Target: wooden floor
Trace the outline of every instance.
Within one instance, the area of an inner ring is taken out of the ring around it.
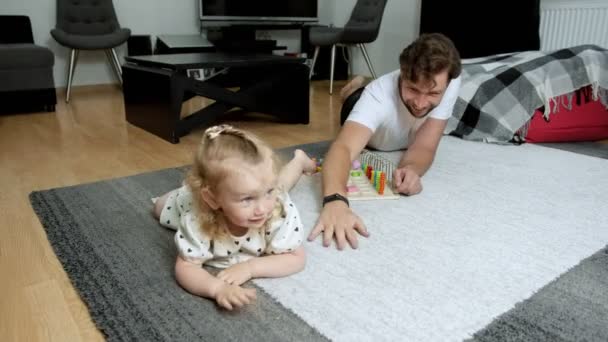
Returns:
[[[0,341],[92,341],[103,340],[103,336],[95,327],[85,307],[49,245],[44,231],[28,200],[28,194],[33,191],[131,175],[147,171],[190,164],[195,146],[202,136],[202,128],[182,138],[180,144],[171,144],[126,122],[121,90],[115,86],[104,85],[74,88],[69,106],[63,100],[65,94],[59,91],[56,112],[12,115],[0,115],[0,264]],[[311,89],[311,121],[309,125],[291,125],[252,120],[231,123],[236,126],[250,130],[264,138],[277,148],[292,145],[333,139],[339,127],[339,97],[335,92],[333,97],[328,95],[328,82],[313,82]],[[201,100],[194,99],[185,106],[196,107]],[[340,89],[344,82],[337,82],[336,89]]]

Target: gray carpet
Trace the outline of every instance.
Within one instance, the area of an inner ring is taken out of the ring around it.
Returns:
[[[578,265],[543,288],[522,303],[517,304],[515,308],[500,317],[485,328],[475,334],[471,341],[531,341],[608,341],[608,249],[605,248],[584,260]]]
[[[240,341],[244,340],[289,341],[322,341],[327,339],[291,312],[283,307],[259,289],[256,303],[237,313],[230,313],[217,309],[213,302],[187,294],[176,285],[172,272],[175,255],[171,232],[160,227],[150,214],[151,205],[150,198],[178,186],[183,176],[184,169],[168,169],[128,177],[93,183],[35,192],[30,195],[32,205],[46,231],[49,241],[100,330],[112,341],[132,340],[151,341]],[[608,252],[604,249],[560,277],[477,333],[473,339],[481,341],[608,341],[608,297],[606,293],[608,278]],[[553,147],[570,150],[576,145],[577,152],[606,158],[607,145],[562,144]],[[327,143],[297,146],[316,156],[322,156],[327,148]],[[287,157],[294,148],[290,148],[280,151]]]
[[[75,287],[88,307],[94,321],[109,341],[326,341],[326,339],[259,289],[256,303],[237,313],[219,310],[212,301],[190,295],[178,287],[172,274],[176,255],[172,232],[161,227],[151,215],[151,198],[179,186],[184,174],[185,169],[169,169],[129,177],[32,193],[30,200],[46,231],[49,241]]]

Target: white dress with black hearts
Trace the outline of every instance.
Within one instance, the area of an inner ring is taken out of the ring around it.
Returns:
[[[179,254],[184,260],[194,263],[207,265],[220,268],[225,268],[258,256],[269,254],[278,254],[290,252],[299,247],[304,239],[304,229],[297,209],[286,192],[279,194],[276,199],[282,202],[286,216],[280,217],[272,222],[269,229],[264,233],[263,228],[257,229],[249,229],[245,235],[236,237],[230,234],[224,234],[213,241],[201,230],[194,210],[191,192],[187,186],[183,186],[171,192],[168,197],[160,216],[160,223],[165,227],[176,230],[175,241]]]

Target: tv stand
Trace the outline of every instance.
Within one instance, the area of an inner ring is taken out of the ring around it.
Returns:
[[[277,46],[276,40],[223,40],[214,42],[214,45],[218,51],[229,52],[241,53],[245,52],[250,53],[271,53],[276,50],[286,50],[286,46]]]
[[[302,52],[309,52],[308,33],[310,26],[301,24],[284,25],[272,25],[235,25],[204,28],[207,32],[207,38],[219,51],[236,52],[271,53],[277,50],[287,50],[286,46],[278,46],[276,40],[262,40],[256,39],[256,30],[266,30],[297,29],[302,31],[301,40]]]
[[[287,48],[277,46],[276,40],[260,40],[256,39],[256,35],[255,28],[239,26],[230,26],[226,27],[209,29],[207,33],[207,39],[215,46],[217,50],[225,52],[234,52],[239,53],[243,52],[250,53],[271,53],[275,50],[283,50]]]

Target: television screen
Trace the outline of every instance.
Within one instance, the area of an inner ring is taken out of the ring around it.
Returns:
[[[213,25],[213,23],[224,22],[228,24],[249,23],[254,24],[262,22],[277,23],[283,22],[288,23],[314,22],[318,21],[317,4],[317,0],[208,0],[200,0],[199,5],[200,15],[200,19],[204,25]]]

